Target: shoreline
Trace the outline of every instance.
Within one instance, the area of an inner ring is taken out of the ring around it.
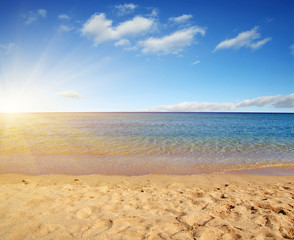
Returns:
[[[231,174],[244,175],[242,174],[249,175],[253,175],[272,176],[294,176],[294,167],[261,167],[263,168],[246,169],[234,170],[230,170],[222,173],[227,174]]]
[[[219,173],[200,174],[190,175],[181,175],[159,174],[152,174],[131,176],[123,175],[105,175],[101,174],[81,175],[59,174],[34,175],[30,174],[14,173],[0,173],[0,184],[15,184],[22,183],[27,184],[31,181],[37,181],[42,184],[45,183],[49,185],[52,184],[68,184],[76,183],[80,181],[83,181],[88,184],[93,185],[103,183],[122,183],[126,180],[136,184],[137,183],[155,181],[156,183],[161,185],[161,179],[163,182],[163,184],[169,184],[176,183],[180,182],[185,184],[192,183],[196,180],[200,179],[206,181],[208,187],[212,187],[221,184],[227,180],[229,181],[233,180],[237,183],[242,182],[254,182],[254,180],[257,184],[260,180],[263,183],[276,183],[271,179],[287,179],[294,180],[294,175],[282,175],[251,174],[248,172],[261,169],[251,169],[247,170],[242,170]],[[220,181],[212,182],[217,179]],[[197,181],[194,183],[197,184]],[[26,183],[24,182],[29,181]]]
[[[249,175],[290,176],[294,176],[294,163],[280,163],[264,164],[245,164],[236,166],[236,165],[227,166],[212,164],[201,164],[189,166],[180,166],[183,168],[177,168],[174,165],[173,168],[168,168],[156,170],[154,168],[152,172],[137,171],[133,170],[129,172],[125,170],[120,172],[118,171],[110,172],[112,171],[100,172],[102,171],[94,172],[90,172],[85,169],[81,174],[81,172],[62,171],[62,170],[57,171],[51,167],[51,173],[47,170],[38,172],[40,173],[33,173],[27,170],[23,170],[14,171],[4,170],[0,168],[0,174],[20,174],[36,176],[58,175],[81,176],[101,175],[110,176],[132,176],[130,177],[139,176],[157,175],[184,176],[192,176],[214,174],[234,174],[241,175],[245,174]]]

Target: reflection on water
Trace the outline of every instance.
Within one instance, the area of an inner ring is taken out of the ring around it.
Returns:
[[[24,114],[0,114],[0,171],[18,171],[17,168],[27,171],[33,166],[36,172],[55,172],[58,165],[61,169],[70,168],[77,173],[86,166],[91,173],[95,173],[92,167],[99,173],[117,168],[117,172],[129,166],[125,171],[136,171],[150,169],[146,173],[154,171],[161,173],[160,169],[182,166],[186,167],[203,164],[232,165],[255,163],[293,162],[294,156],[294,114],[210,113],[29,113]],[[75,166],[70,166],[75,161]]]

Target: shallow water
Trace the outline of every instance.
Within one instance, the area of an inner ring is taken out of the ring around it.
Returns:
[[[237,113],[27,113],[25,114],[0,114],[0,172],[21,172],[37,174],[46,173],[90,174],[95,173],[135,175],[140,174],[159,173],[188,174],[219,171],[228,168],[238,169],[238,166],[253,165],[266,166],[270,164],[284,163],[294,163],[294,114]]]

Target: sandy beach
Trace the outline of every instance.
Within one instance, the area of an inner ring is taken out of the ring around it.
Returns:
[[[220,174],[189,176],[152,175],[131,177],[94,175],[88,176],[55,175],[35,176],[16,174],[0,174],[0,239],[169,239],[294,239],[294,176],[269,176]]]

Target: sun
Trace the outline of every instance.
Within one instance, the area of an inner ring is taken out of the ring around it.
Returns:
[[[29,112],[33,112],[36,107],[37,99],[34,99],[34,96],[32,96],[15,92],[14,93],[10,92],[11,93],[5,93],[0,95],[0,113],[16,113]]]

